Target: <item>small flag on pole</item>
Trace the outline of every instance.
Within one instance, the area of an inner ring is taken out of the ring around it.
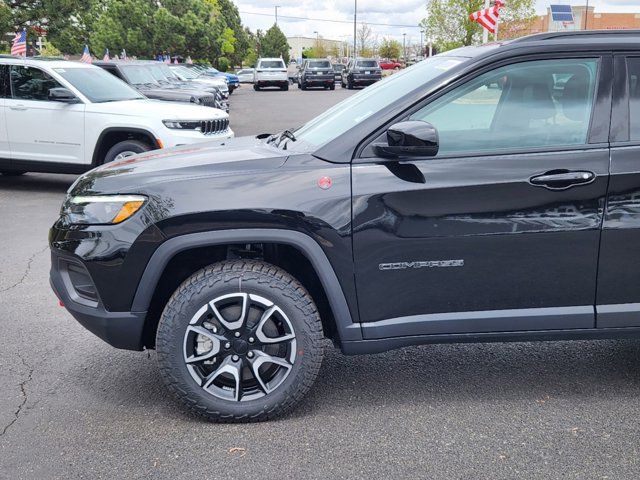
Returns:
[[[193,64],[193,62],[190,56],[188,56],[186,60],[186,63],[189,64]]]
[[[127,60],[127,56],[126,51],[124,48],[121,52],[121,56],[120,54],[121,59],[126,61]]]
[[[11,51],[11,55],[22,56],[26,56],[26,49],[27,51],[26,42],[26,38],[27,36],[26,29],[24,29],[20,32],[16,33],[12,43]]]
[[[85,45],[83,53],[79,61],[90,64],[92,63],[92,58],[89,49],[88,45]]]
[[[500,0],[496,0],[495,4],[488,8],[472,13],[469,17],[470,21],[479,23],[482,27],[492,34],[495,33],[499,18],[499,11],[505,4]]]
[[[103,57],[103,61],[110,61],[109,50],[107,49],[105,49],[105,52]]]
[[[169,64],[171,63],[171,59],[170,55],[167,54],[164,58],[164,63]]]

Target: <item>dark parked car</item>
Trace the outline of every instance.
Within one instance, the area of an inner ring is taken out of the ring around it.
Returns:
[[[341,87],[351,89],[358,86],[368,86],[382,79],[382,70],[379,65],[377,60],[373,59],[359,58],[350,61],[342,72],[341,81]]]
[[[272,418],[292,409],[310,388],[320,370],[325,336],[347,354],[363,354],[428,343],[640,338],[640,31],[545,33],[510,41],[458,49],[424,60],[351,97],[296,130],[141,155],[94,169],[73,184],[49,236],[52,255],[51,283],[60,300],[81,324],[115,347],[136,350],[156,348],[162,378],[190,411],[217,421],[254,421]],[[393,379],[380,377],[379,382],[393,388]]]
[[[310,87],[321,87],[325,89],[335,90],[335,74],[331,62],[327,59],[306,59],[303,64],[298,76],[298,87],[303,90],[305,90]]]
[[[337,82],[341,82],[341,79],[342,73],[346,67],[346,64],[336,63],[332,65],[334,72],[334,81]]]
[[[168,85],[162,86],[156,79],[149,69],[147,62],[121,61],[97,61],[93,63],[126,82],[134,87],[143,94],[149,98],[168,101],[188,102],[226,110],[217,98],[215,94],[201,90],[173,87]]]

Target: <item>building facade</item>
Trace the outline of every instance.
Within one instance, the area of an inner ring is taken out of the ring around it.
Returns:
[[[499,35],[499,39],[513,38],[530,34],[560,31],[570,31],[587,29],[591,30],[595,29],[608,30],[633,29],[640,29],[640,7],[638,7],[638,13],[617,13],[595,12],[594,6],[572,6],[574,22],[554,22],[549,8],[545,15],[536,16],[531,22],[513,22],[500,25]]]
[[[326,51],[330,52],[332,51],[338,54],[338,56],[345,56],[345,53],[341,51],[344,49],[344,42],[338,40],[334,40],[322,38],[298,36],[286,37],[290,48],[290,58],[299,61],[303,58],[303,51],[315,48],[318,44],[322,45]]]

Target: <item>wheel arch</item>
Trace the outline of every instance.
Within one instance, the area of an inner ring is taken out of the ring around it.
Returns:
[[[232,230],[203,232],[181,235],[168,240],[158,247],[151,257],[141,277],[131,308],[132,312],[147,312],[145,330],[146,344],[150,340],[156,327],[158,315],[152,313],[154,297],[171,262],[181,254],[200,249],[222,247],[237,244],[273,244],[290,246],[300,252],[309,263],[320,283],[320,287],[330,309],[334,340],[338,342],[360,340],[362,339],[360,324],[353,321],[346,298],[331,263],[318,243],[308,235],[297,231],[282,229],[234,229]],[[316,294],[310,292],[316,301]],[[227,257],[218,257],[219,261]],[[205,259],[205,263],[214,263]],[[295,272],[289,272],[296,276]]]
[[[150,145],[155,149],[160,147],[156,138],[151,132],[145,129],[132,127],[110,127],[103,130],[97,140],[92,157],[92,165],[97,166],[102,163],[101,158],[104,158],[108,150],[115,144],[128,139],[139,140],[144,141]]]

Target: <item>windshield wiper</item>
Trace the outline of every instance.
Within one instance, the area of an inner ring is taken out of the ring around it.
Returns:
[[[286,129],[278,136],[278,140],[276,146],[279,147],[283,143],[285,139],[288,139],[295,142],[296,138],[292,130]],[[285,142],[282,149],[286,149],[287,142],[286,144]]]

